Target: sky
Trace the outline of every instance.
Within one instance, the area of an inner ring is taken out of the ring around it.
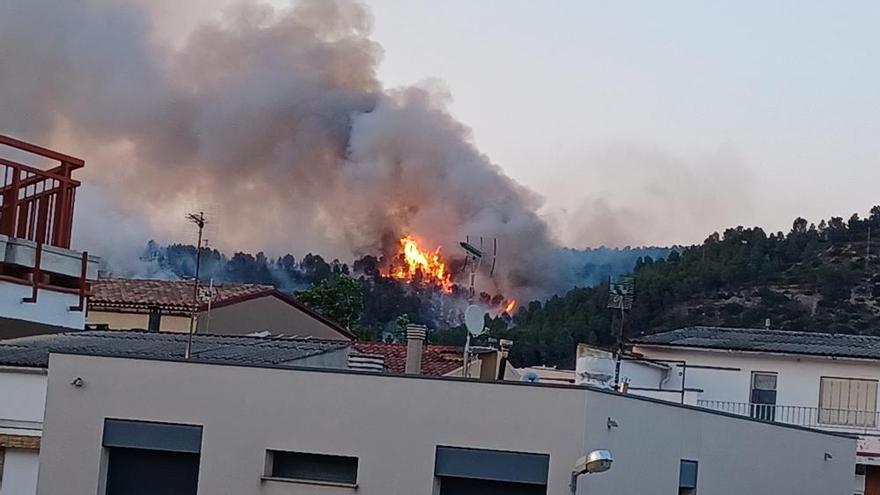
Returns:
[[[379,76],[390,87],[436,78],[449,89],[452,113],[471,128],[480,149],[509,174],[545,197],[544,211],[568,245],[699,243],[709,232],[738,224],[763,226],[768,231],[787,230],[797,215],[811,220],[866,212],[880,201],[880,34],[880,3],[871,1],[827,2],[822,1],[634,2],[471,0],[421,1],[369,0],[374,16],[374,37],[385,49]]]
[[[384,50],[378,76],[386,88],[420,85],[447,91],[449,112],[471,129],[471,137],[482,153],[511,177],[544,198],[539,211],[560,243],[569,247],[691,244],[732,225],[761,226],[769,232],[788,230],[797,215],[812,221],[866,212],[880,201],[880,35],[880,1],[647,1],[616,2],[576,0],[364,0],[373,13],[373,38]],[[222,5],[240,0],[94,0],[111,4],[132,3],[151,11],[157,38],[182,44],[199,19],[219,18]],[[264,0],[283,9],[291,0]]]

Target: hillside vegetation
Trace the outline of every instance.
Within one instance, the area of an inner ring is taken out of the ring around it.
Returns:
[[[635,280],[635,301],[624,328],[626,337],[690,325],[763,327],[768,318],[772,327],[782,329],[880,335],[880,206],[873,207],[866,219],[853,214],[847,221],[838,216],[814,225],[798,217],[789,232],[767,233],[760,228],[732,228],[711,235],[700,245],[670,250],[652,249],[596,250],[577,253],[583,285],[545,300],[522,303],[512,315],[503,314],[489,321],[489,338],[509,338],[515,342],[510,359],[518,366],[541,364],[573,367],[576,343],[584,342],[602,346],[614,346],[620,326],[617,312],[608,309],[608,277],[631,269]],[[350,266],[310,254],[297,261],[290,254],[273,260],[262,254],[237,253],[229,259],[217,250],[203,250],[203,277],[229,281],[269,283],[297,293],[303,301],[353,329],[363,339],[371,340],[392,337],[407,321],[428,324],[432,342],[462,344],[465,330],[444,315],[443,303],[431,289],[415,289],[393,279],[382,277],[375,268],[379,260],[367,255]],[[195,247],[175,245],[163,249],[151,243],[145,256],[156,276],[192,276]]]
[[[773,328],[797,330],[880,335],[880,206],[875,206],[866,220],[854,215],[847,220],[837,216],[813,226],[801,217],[795,220],[790,231],[768,234],[760,228],[733,228],[709,236],[702,244],[671,252],[666,259],[641,258],[633,269],[636,293],[633,309],[626,319],[625,334],[630,336],[690,325],[763,327],[768,318]],[[513,361],[522,364],[546,364],[570,367],[574,365],[574,347],[579,341],[611,346],[616,340],[614,333],[620,326],[615,313],[607,309],[608,287],[605,283],[593,287],[576,289],[542,302],[532,302],[515,314],[511,323],[493,321],[493,334],[516,340]],[[869,230],[873,238],[869,258]]]

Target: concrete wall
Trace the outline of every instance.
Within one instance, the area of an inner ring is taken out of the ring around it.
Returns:
[[[611,471],[585,479],[581,494],[677,493],[678,460],[685,456],[701,461],[701,493],[721,495],[749,493],[850,494],[855,440],[724,417],[669,405],[574,388],[299,370],[278,370],[53,354],[50,361],[49,388],[38,494],[95,493],[100,483],[102,420],[108,417],[204,425],[199,494],[319,494],[352,493],[351,489],[261,481],[267,448],[359,456],[358,494],[371,495],[432,493],[434,452],[437,445],[463,446],[550,454],[548,494],[567,494],[570,467],[587,449],[611,447],[618,459]],[[70,380],[78,375],[86,381],[82,388],[71,387]],[[615,418],[621,427],[607,430],[607,417]],[[834,457],[824,462],[825,451]],[[590,489],[601,484],[601,493]]]
[[[634,400],[617,395],[593,393],[588,396],[586,421],[587,449],[606,448],[613,451],[615,476],[593,475],[582,477],[580,494],[661,494],[676,493],[680,460],[698,460],[698,494],[851,494],[853,485],[854,441],[782,427],[688,409],[671,407],[655,402],[639,401],[638,407],[631,404]],[[606,417],[611,417],[619,426],[608,429]],[[825,460],[825,453],[832,455],[830,460]],[[591,414],[594,410],[608,414]]]
[[[210,315],[203,313],[199,315],[199,332],[215,334],[246,334],[267,330],[273,333],[336,340],[350,340],[325,323],[274,296],[266,296],[216,308],[211,310]]]
[[[10,448],[0,454],[4,456],[2,479],[0,483],[0,495],[32,495],[36,493],[36,488],[38,472],[38,459],[39,453],[35,450],[30,450]]]
[[[3,280],[5,281],[0,281],[0,314],[5,318],[21,320],[74,329],[83,329],[85,322],[85,311],[71,311],[69,307],[79,305],[79,295],[45,289],[39,289],[37,303],[24,303],[22,299],[32,297],[32,286]]]
[[[31,370],[13,367],[0,367],[0,421],[6,420],[32,422],[42,422],[46,398],[47,377],[44,370]]]
[[[261,481],[266,449],[285,449],[359,456],[359,493],[368,495],[432,493],[434,449],[439,444],[537,452],[552,452],[550,493],[565,493],[570,465],[579,457],[582,434],[572,435],[582,422],[584,402],[582,392],[564,393],[552,388],[506,386],[476,381],[469,383],[400,377],[301,371],[288,371],[60,355],[51,356],[50,381],[39,488],[39,494],[94,493],[98,484],[103,418],[108,417],[146,419],[204,425],[199,493],[273,494],[350,493],[350,490]],[[70,376],[83,376],[86,386],[77,389],[69,385]],[[539,419],[546,403],[555,405],[551,420]]]
[[[40,437],[44,413],[47,383],[48,378],[44,370],[34,370],[10,367],[0,369],[0,435],[27,436]],[[34,495],[36,490],[39,456],[38,450],[13,448],[1,449],[4,457],[2,465],[2,482],[0,482],[0,495]]]
[[[124,330],[133,329],[147,329],[149,325],[149,315],[145,313],[130,313],[89,310],[86,321],[91,324],[107,324],[110,329],[120,329]],[[190,318],[185,316],[162,315],[160,322],[160,331],[177,332],[181,333],[189,331],[190,322]]]

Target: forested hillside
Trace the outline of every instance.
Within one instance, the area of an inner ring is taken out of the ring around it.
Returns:
[[[635,305],[625,321],[626,336],[696,324],[753,327],[762,327],[769,318],[772,328],[845,333],[880,334],[880,206],[876,206],[864,220],[855,214],[847,220],[837,216],[814,225],[799,217],[788,232],[768,233],[759,228],[732,228],[709,236],[701,245],[672,250],[593,250],[593,260],[578,265],[585,285],[544,300],[521,303],[512,315],[503,313],[490,321],[490,336],[514,339],[512,361],[518,365],[546,364],[567,367],[574,366],[574,348],[580,342],[611,346],[619,325],[616,313],[608,309],[608,276],[616,276],[631,267],[635,281]],[[367,255],[351,265],[310,254],[297,261],[292,255],[271,259],[262,254],[237,253],[230,258],[215,250],[203,250],[203,276],[218,280],[272,284],[297,294],[303,301],[348,326],[365,339],[387,338],[407,322],[425,323],[430,326],[429,340],[446,343],[463,343],[464,329],[448,317],[449,305],[430,288],[419,289],[381,275],[377,269],[380,260]],[[194,246],[175,245],[162,248],[152,243],[144,254],[154,276],[185,277],[193,275]],[[484,300],[489,303],[494,295],[482,294]]]
[[[627,317],[625,331],[628,336],[695,324],[750,327],[763,327],[769,318],[772,328],[799,330],[880,335],[880,206],[875,206],[865,220],[854,214],[848,221],[838,216],[814,225],[801,218],[795,220],[790,231],[768,234],[759,228],[734,228],[710,235],[703,244],[671,252],[666,259],[643,258],[637,262],[634,272],[636,294],[633,310]],[[608,295],[607,283],[589,288],[575,289],[544,302],[532,302],[515,314],[510,324],[494,323],[493,330],[496,335],[514,339],[513,361],[522,364],[547,364],[569,367],[574,365],[574,346],[578,341],[610,346],[615,340],[611,330],[618,328],[612,312],[606,308]],[[869,258],[869,230],[873,238]]]

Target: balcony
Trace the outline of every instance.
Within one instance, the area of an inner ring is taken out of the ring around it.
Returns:
[[[717,411],[745,416],[764,421],[782,423],[819,429],[855,433],[880,433],[880,414],[876,411],[864,411],[844,409],[835,409],[820,407],[780,405],[757,404],[745,402],[739,402],[704,400],[697,400],[697,406]]]
[[[83,160],[0,134],[0,282],[4,283],[3,297],[28,305],[17,304],[4,310],[4,317],[13,314],[18,319],[55,324],[70,325],[69,315],[64,315],[44,321],[51,311],[37,303],[40,289],[47,289],[54,292],[53,301],[65,293],[74,295],[75,304],[67,304],[69,311],[84,313],[89,280],[96,278],[99,258],[70,249],[76,191],[80,183],[72,177],[73,171],[84,167]]]
[[[0,134],[0,151],[7,156],[25,157],[29,160],[48,165],[45,169],[0,157],[0,234],[13,238],[17,238],[66,249],[70,248],[75,192],[80,183],[72,178],[72,171],[84,166],[83,160],[66,155]]]

